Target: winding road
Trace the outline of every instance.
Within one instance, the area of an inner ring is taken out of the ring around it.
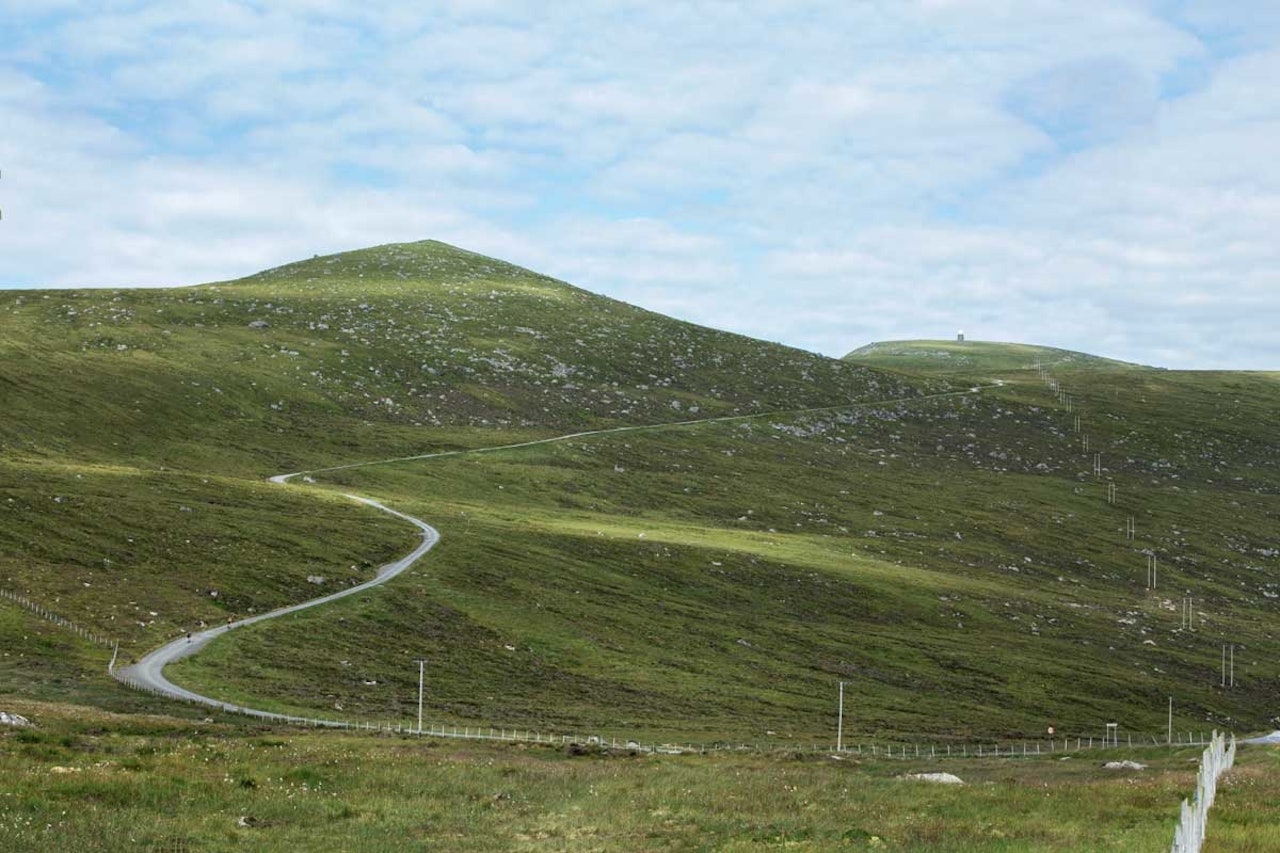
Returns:
[[[234,629],[317,606],[358,593],[384,583],[407,569],[428,552],[439,540],[439,531],[421,520],[389,508],[374,500],[348,494],[349,498],[405,520],[421,530],[422,540],[413,551],[398,560],[381,566],[373,579],[338,592],[202,631],[175,640],[147,654],[136,663],[112,672],[118,679],[131,686],[183,700],[207,705],[230,711],[264,718],[295,721],[302,718],[240,706],[196,693],[173,683],[164,676],[163,669],[168,664],[194,654],[215,638]],[[329,724],[322,720],[308,720],[322,725]],[[272,477],[273,482],[285,482]],[[347,725],[335,722],[331,725]]]
[[[321,605],[381,585],[405,571],[428,552],[441,539],[438,531],[422,520],[390,508],[372,499],[347,493],[346,497],[397,517],[417,527],[422,532],[422,541],[411,553],[379,568],[373,579],[338,592],[181,637],[149,653],[132,665],[112,669],[112,673],[119,681],[134,688],[259,718],[347,728],[346,722],[307,718],[245,707],[194,692],[169,681],[162,672],[168,664],[194,654],[215,638],[235,629]],[[272,476],[270,482],[283,485],[300,476],[366,467],[463,455],[496,452],[556,443],[581,438],[633,432],[840,411],[878,406],[911,404],[936,399],[973,394],[1005,384],[998,380],[992,384],[943,393],[796,410],[710,418],[592,430],[518,443],[361,462]]]

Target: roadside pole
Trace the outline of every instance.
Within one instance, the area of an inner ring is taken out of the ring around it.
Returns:
[[[839,684],[838,724],[837,735],[837,753],[843,753],[842,739],[843,721],[843,706],[844,688],[845,684],[842,680]]]
[[[417,659],[419,667],[418,701],[417,716],[417,732],[421,736],[423,725],[423,704],[424,682],[424,673],[425,659]]]

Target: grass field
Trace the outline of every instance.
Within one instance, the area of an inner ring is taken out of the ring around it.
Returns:
[[[555,749],[195,724],[146,715],[111,716],[94,711],[24,702],[15,709],[41,721],[41,729],[0,732],[0,770],[10,782],[0,802],[0,832],[14,850],[355,850],[424,849],[457,851],[726,850],[1082,851],[1163,849],[1168,843],[1178,802],[1194,784],[1195,749],[1122,752],[1150,765],[1145,771],[1104,771],[1102,752],[1041,759],[995,759],[928,762],[828,758],[791,754],[678,756],[574,755]],[[1223,780],[1206,850],[1262,851],[1275,841],[1275,824],[1263,818],[1280,794],[1277,750],[1242,750],[1238,768]],[[966,785],[945,786],[903,779],[906,774],[938,770],[959,775]]]

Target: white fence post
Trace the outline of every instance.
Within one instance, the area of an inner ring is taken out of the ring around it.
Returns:
[[[1208,813],[1216,795],[1216,789],[1219,777],[1233,766],[1236,749],[1236,738],[1232,735],[1228,746],[1225,734],[1215,731],[1209,745],[1203,753],[1198,774],[1196,791],[1193,802],[1183,801],[1179,823],[1176,827],[1171,853],[1200,853],[1205,835]]]

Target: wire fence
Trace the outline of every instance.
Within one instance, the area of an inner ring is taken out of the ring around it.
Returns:
[[[106,648],[115,648],[115,641],[104,637],[81,626],[49,610],[42,605],[12,591],[0,589],[0,597],[15,603],[47,621],[73,633],[85,640]]]
[[[378,721],[304,716],[255,709],[216,700],[203,700],[175,695],[130,677],[125,670],[112,672],[117,681],[134,690],[242,716],[303,727],[438,738],[568,746],[652,754],[764,753],[789,753],[899,760],[993,759],[1030,758],[1049,755],[1139,748],[1204,746],[1211,742],[1212,733],[1192,731],[1174,733],[1173,738],[1149,734],[1129,735],[1122,740],[1115,735],[1055,737],[1049,739],[958,743],[869,741],[842,745],[777,741],[648,742],[639,739],[599,734],[541,732],[530,728],[459,725],[427,721],[420,726],[408,721]]]

